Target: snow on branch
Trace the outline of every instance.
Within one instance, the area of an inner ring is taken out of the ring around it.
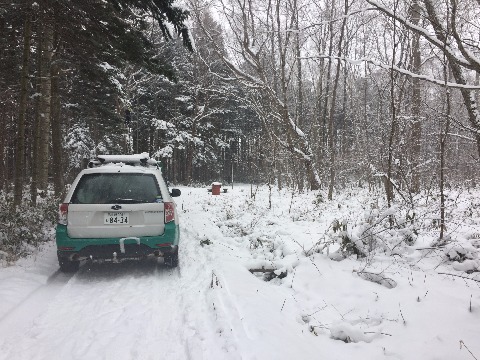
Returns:
[[[352,11],[330,20],[327,20],[311,24],[300,29],[290,29],[286,31],[295,32],[299,32],[307,30],[311,28],[312,28],[325,25],[343,20],[343,19],[348,18],[355,15],[369,11],[377,10],[377,8],[375,7],[368,7],[353,11]]]
[[[452,27],[452,34],[456,41],[459,49],[463,56],[474,66],[478,69],[480,69],[480,62],[472,52],[471,52],[464,46],[459,34],[458,33],[456,27],[456,19],[457,5],[456,1],[452,1],[452,12],[451,17]]]
[[[474,69],[469,61],[463,57],[458,56],[450,46],[446,46],[446,44],[438,39],[436,36],[430,33],[425,29],[410,22],[404,17],[380,4],[377,0],[365,0],[370,4],[374,6],[389,17],[395,19],[408,28],[420,34],[428,41],[432,44],[441,49],[445,51],[453,59],[459,64],[469,69]]]
[[[280,145],[285,148],[288,149],[292,150],[293,152],[297,154],[302,158],[307,161],[311,161],[312,159],[312,154],[307,154],[298,148],[290,145],[285,141],[280,139],[277,135],[274,135],[279,142]]]
[[[289,121],[291,126],[292,126],[294,130],[300,138],[304,138],[305,136],[305,134],[292,119],[289,115]]]
[[[460,134],[454,133],[449,132],[448,135],[451,136],[457,137],[459,138],[473,142],[477,141],[476,140],[476,139],[466,136]]]
[[[413,78],[417,78],[426,81],[430,82],[443,87],[455,88],[469,90],[480,90],[480,86],[464,84],[460,84],[455,82],[446,82],[427,75],[417,74],[407,70],[394,65],[381,63],[382,62],[369,58],[353,59],[331,55],[324,54],[324,55],[305,57],[300,58],[305,59],[328,58],[343,61],[352,65],[357,66],[362,64],[366,62],[387,70],[394,70],[402,74]]]

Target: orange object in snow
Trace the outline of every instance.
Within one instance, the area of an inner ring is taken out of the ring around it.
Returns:
[[[218,182],[214,182],[213,184],[212,182],[212,195],[220,195],[221,186],[222,184]]]

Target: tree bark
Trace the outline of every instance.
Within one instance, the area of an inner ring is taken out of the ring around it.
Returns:
[[[327,128],[327,119],[329,108],[330,86],[332,72],[333,42],[334,35],[333,26],[334,8],[335,2],[332,2],[331,7],[330,13],[329,30],[330,37],[328,55],[328,63],[326,79],[325,101],[324,103],[322,121],[322,138],[323,152],[326,151],[328,135]],[[331,101],[330,104],[331,107]]]
[[[47,191],[48,181],[49,159],[50,133],[51,109],[51,87],[52,85],[50,69],[53,52],[53,43],[54,33],[51,18],[47,13],[48,9],[44,9],[44,13],[42,17],[42,23],[43,27],[42,36],[42,40],[40,49],[41,53],[41,84],[40,107],[40,123],[38,124],[39,134],[37,165],[37,187],[42,192]]]
[[[0,158],[0,191],[4,189],[6,182],[6,175],[5,156],[2,155]],[[0,154],[4,154],[5,152],[5,148],[6,136],[5,131],[0,131]],[[5,129],[6,127],[6,122],[4,114],[0,114],[0,128]]]
[[[421,152],[422,126],[420,110],[421,106],[421,96],[420,79],[413,77],[412,82],[412,113],[413,117],[411,139],[411,168],[412,174],[411,193],[418,193],[420,190],[420,175],[419,168]],[[417,74],[420,73],[421,63],[420,40],[420,35],[417,33],[413,33],[412,46],[412,72]],[[418,0],[414,0],[411,7],[412,24],[418,26],[420,22],[420,8]]]
[[[62,130],[61,111],[59,91],[59,80],[60,69],[54,58],[52,62],[51,71],[52,86],[51,87],[51,123],[52,145],[52,171],[55,196],[61,196],[64,189],[63,166],[63,162],[62,151],[63,147]]]
[[[333,192],[335,180],[335,143],[334,122],[335,108],[338,85],[340,75],[341,63],[340,58],[342,54],[342,50],[344,33],[345,29],[348,10],[348,0],[345,0],[345,12],[340,32],[340,36],[338,46],[338,58],[337,62],[335,78],[333,87],[332,92],[332,96],[330,108],[329,121],[329,149],[330,153],[329,162],[330,167],[329,176],[329,181],[328,200],[332,200],[333,196]]]
[[[303,88],[303,81],[302,64],[301,57],[300,40],[300,36],[298,8],[297,0],[293,0],[293,8],[295,20],[295,28],[296,32],[295,39],[295,53],[297,64],[297,99],[295,117],[295,124],[301,128],[303,128],[304,120],[304,111]],[[304,186],[304,180],[305,178],[303,174],[299,172],[297,181],[299,192],[303,192]],[[311,177],[307,179],[311,185],[312,182],[311,176],[312,172],[310,166],[310,164],[306,163],[305,166],[307,176]]]
[[[445,168],[446,146],[449,130],[450,125],[451,105],[451,101],[450,92],[447,86],[445,89],[446,99],[445,131],[442,134],[442,129],[440,126],[440,181],[439,185],[440,189],[440,231],[439,240],[442,241],[443,240],[446,228],[445,221]],[[448,78],[447,65],[445,64],[444,74],[446,83]]]
[[[19,114],[17,128],[17,134],[15,170],[14,189],[14,206],[20,205],[22,200],[24,182],[25,166],[25,128],[27,105],[29,65],[30,60],[31,18],[31,13],[30,8],[28,8],[25,17],[23,37],[22,72],[21,70],[20,89]]]
[[[393,158],[393,143],[394,141],[397,123],[396,113],[395,96],[395,74],[394,70],[392,66],[390,73],[390,97],[391,113],[392,119],[389,138],[388,147],[388,153],[387,172],[386,177],[384,180],[385,184],[385,188],[387,200],[387,206],[390,208],[392,204],[394,195],[393,190],[392,178]],[[396,58],[396,24],[394,18],[393,40],[393,44],[392,65],[396,62]],[[393,226],[394,221],[393,216],[389,216],[389,220],[390,226]],[[397,1],[394,4],[394,14],[396,11]]]
[[[38,191],[38,167],[39,143],[41,116],[40,95],[42,90],[41,86],[42,72],[42,55],[41,51],[43,38],[42,33],[42,24],[39,22],[36,40],[36,46],[38,50],[36,54],[36,66],[35,87],[36,91],[34,116],[32,126],[32,131],[33,143],[31,151],[31,162],[32,166],[31,169],[30,200],[33,206],[36,206]]]

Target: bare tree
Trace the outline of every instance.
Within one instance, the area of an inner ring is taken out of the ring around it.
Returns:
[[[335,180],[335,140],[336,136],[334,133],[334,117],[337,93],[338,84],[341,71],[340,72],[341,61],[337,59],[337,64],[335,78],[332,91],[332,95],[330,108],[329,121],[329,143],[330,159],[329,163],[330,169],[329,178],[329,182],[328,199],[332,200],[333,196],[333,192]],[[340,36],[338,42],[338,50],[337,57],[340,58],[342,54],[343,49],[342,49],[347,17],[345,16],[348,12],[349,7],[348,0],[344,0],[344,10],[345,10],[341,28],[340,31]]]
[[[412,175],[411,191],[417,194],[420,190],[420,168],[419,170],[421,151],[422,130],[421,107],[421,81],[416,77],[412,77],[412,114],[411,149],[412,156],[410,160]],[[420,35],[417,33],[413,33],[411,42],[412,52],[412,64],[411,68],[413,73],[420,73],[421,64]],[[414,0],[410,6],[412,25],[419,26],[420,22],[420,11],[419,0]]]
[[[295,22],[295,11],[291,11],[292,7],[284,7],[282,1],[278,0],[267,8],[272,12],[271,18],[275,20],[272,33],[265,33],[262,28],[264,19],[258,17],[258,11],[253,11],[254,5],[252,0],[235,0],[231,4],[223,3],[223,13],[227,20],[235,42],[231,51],[238,55],[237,63],[223,52],[206,28],[201,25],[202,29],[215,50],[229,70],[232,77],[240,84],[246,87],[251,95],[249,101],[257,105],[252,107],[264,121],[265,128],[291,156],[304,164],[304,168],[311,189],[319,189],[320,181],[311,148],[305,133],[297,124],[290,108],[289,89],[291,74],[296,62],[294,41],[292,33]],[[274,88],[275,84],[270,74],[266,60],[271,53],[271,49],[266,48],[267,44],[273,44],[275,53],[278,60],[275,65],[278,76],[278,91]],[[199,4],[192,4],[197,20],[201,24]]]
[[[467,111],[472,133],[476,140],[477,144],[477,152],[480,157],[480,116],[475,95],[467,84],[466,72],[473,69],[476,73],[480,72],[480,59],[476,55],[476,45],[467,40],[459,28],[467,22],[459,23],[460,18],[467,17],[465,13],[459,15],[458,0],[448,0],[447,5],[452,9],[447,12],[447,16],[440,17],[438,10],[438,3],[430,0],[422,0],[422,6],[417,8],[423,15],[429,26],[433,28],[435,34],[431,34],[425,27],[418,26],[404,16],[385,6],[376,0],[365,0],[370,4],[387,16],[394,19],[411,31],[416,33],[428,42],[432,47],[445,53],[454,78],[459,87]],[[461,4],[464,12],[470,11],[472,7],[480,8],[480,4],[476,1],[467,0]],[[420,5],[419,1],[416,5]]]

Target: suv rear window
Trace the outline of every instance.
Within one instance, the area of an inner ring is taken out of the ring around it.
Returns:
[[[85,174],[80,180],[72,196],[71,203],[76,204],[99,204],[122,203],[140,203],[155,202],[161,195],[157,180],[153,174],[127,173],[99,173],[95,174]]]

